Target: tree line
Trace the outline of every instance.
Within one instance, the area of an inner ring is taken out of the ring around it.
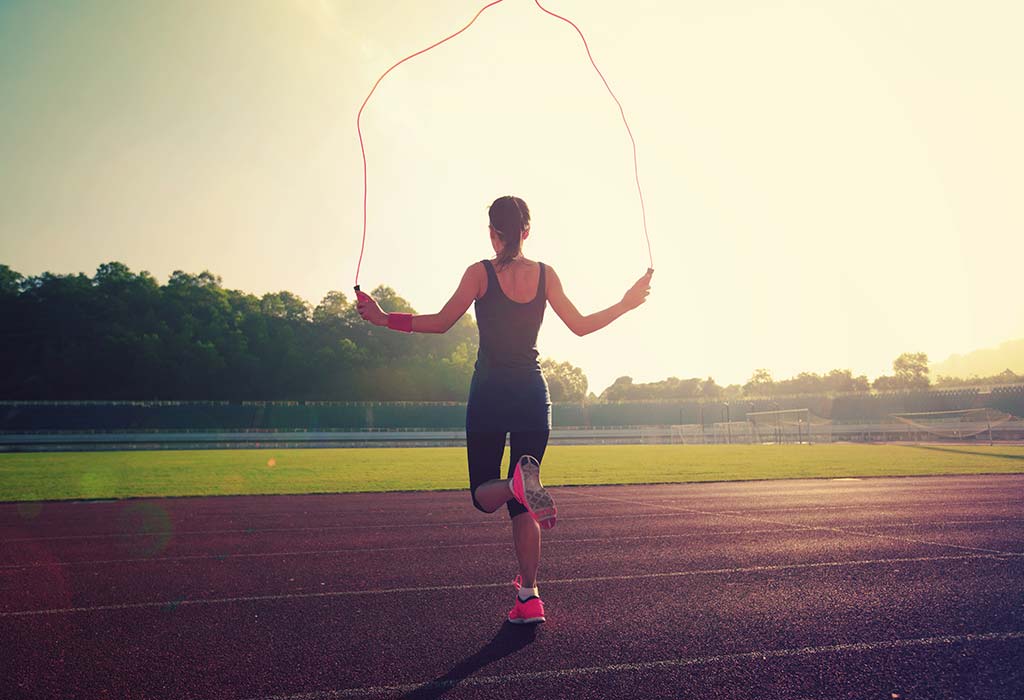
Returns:
[[[146,271],[135,273],[120,262],[101,264],[92,278],[84,274],[24,276],[0,265],[0,318],[2,329],[0,396],[9,399],[314,400],[465,400],[477,348],[476,324],[466,315],[447,334],[404,336],[363,322],[347,294],[332,290],[315,307],[287,290],[260,296],[223,288],[221,278],[207,271],[195,275],[176,270],[162,286]],[[413,313],[412,305],[387,286],[372,291],[385,308]]]
[[[0,398],[11,400],[289,400],[360,401],[465,401],[479,343],[475,322],[466,314],[447,334],[400,334],[364,323],[347,294],[332,290],[315,306],[288,291],[256,295],[224,288],[221,278],[208,271],[195,275],[176,270],[163,285],[146,271],[135,273],[121,262],[101,264],[94,275],[45,273],[28,278],[0,263]],[[760,368],[746,384],[721,387],[712,379],[669,379],[651,383],[636,383],[622,376],[598,396],[589,392],[585,373],[570,363],[543,358],[542,365],[554,401],[607,401],[699,398],[720,399],[774,395],[921,388],[930,386],[926,354],[905,352],[894,364],[894,374],[871,382],[846,370],[834,370],[825,375],[806,373],[778,382]],[[415,309],[391,287],[379,286],[371,293],[388,310],[415,313]],[[939,386],[955,386],[956,379],[939,377]]]
[[[162,286],[146,271],[135,273],[120,261],[101,264],[94,275],[48,273],[27,277],[0,263],[0,398],[11,400],[283,400],[366,401],[465,401],[478,349],[478,333],[472,317],[465,314],[448,333],[404,335],[370,325],[359,317],[352,299],[342,291],[329,291],[316,307],[288,291],[256,295],[224,288],[221,278],[208,271],[195,275],[176,270]],[[587,382],[582,370],[567,363],[544,358],[542,364],[554,401],[579,400],[586,396]],[[379,286],[371,293],[387,310],[414,313],[415,309],[391,287]]]
[[[719,386],[712,377],[684,379],[673,377],[657,382],[635,384],[630,376],[620,377],[599,396],[590,395],[592,399],[607,401],[693,399],[728,400],[793,395],[816,395],[845,393],[922,390],[933,388],[952,388],[975,385],[999,385],[1024,383],[1024,375],[1018,375],[1008,369],[994,376],[962,378],[939,376],[934,383],[930,379],[927,353],[901,353],[894,361],[892,374],[880,376],[871,381],[864,375],[854,376],[849,369],[834,369],[825,374],[803,372],[789,379],[775,380],[767,369],[757,369],[746,383]]]

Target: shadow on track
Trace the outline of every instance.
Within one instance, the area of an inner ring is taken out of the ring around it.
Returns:
[[[918,449],[962,454],[977,455],[982,456],[1004,458],[1018,460],[1024,460],[1024,455],[979,452],[967,450],[921,445],[911,445],[914,449]]]
[[[506,622],[502,626],[492,640],[479,650],[461,661],[439,677],[402,696],[408,700],[426,700],[441,697],[454,688],[467,678],[492,663],[517,652],[536,640],[538,625],[516,625]]]

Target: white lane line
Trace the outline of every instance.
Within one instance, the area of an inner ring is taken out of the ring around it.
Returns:
[[[427,681],[419,683],[385,686],[368,686],[358,688],[316,691],[294,694],[261,696],[249,700],[327,700],[332,698],[363,697],[437,690],[441,691],[457,687],[477,687],[504,684],[512,682],[556,680],[626,672],[654,671],[737,662],[743,662],[844,653],[858,653],[973,643],[1016,641],[1024,639],[1024,631],[959,634],[907,639],[883,640],[781,649],[757,650],[745,652],[697,657],[684,657],[645,662],[636,662],[535,671],[524,671],[488,676],[472,676],[461,679]]]
[[[508,521],[493,518],[479,521],[441,521],[434,523],[423,522],[399,524],[334,525],[276,528],[247,528],[208,530],[169,530],[132,533],[110,533],[40,536],[13,538],[0,540],[2,544],[22,542],[129,538],[168,535],[182,536],[228,534],[244,534],[294,532],[313,532],[343,530],[390,529],[503,526]],[[595,501],[610,501],[671,510],[678,512],[709,516],[730,517],[750,511],[739,511],[733,510],[717,512],[698,510],[654,502],[641,502],[606,496],[594,496]],[[614,520],[644,518],[668,518],[674,515],[670,513],[635,513],[592,516],[567,516],[558,520],[562,523],[596,520]],[[903,511],[921,504],[904,504]],[[815,509],[790,509],[795,510],[819,510]]]
[[[960,545],[947,542],[926,540],[912,537],[889,535],[880,533],[846,529],[823,525],[821,526],[805,526],[810,530],[830,532],[850,536],[856,536],[896,541],[912,544],[919,544],[949,548],[965,551],[983,552],[1005,557],[1023,557],[1024,553],[999,550],[989,548]],[[744,517],[750,521],[764,524],[771,523],[776,525],[793,527],[793,524],[759,518],[752,518],[736,514],[739,517]],[[875,527],[870,525],[866,527]]]
[[[291,532],[314,532],[336,530],[433,528],[440,527],[477,527],[502,526],[506,522],[492,518],[478,521],[455,521],[421,522],[398,524],[334,525],[302,527],[265,528],[257,527],[205,530],[171,530],[134,533],[106,533],[23,537],[0,540],[0,544],[20,542],[125,538],[170,535],[178,536]],[[732,517],[741,516],[746,513],[766,512],[789,512],[856,509],[869,509],[870,505],[818,506],[810,507],[771,508],[717,511],[708,511],[660,503],[656,500],[650,501],[638,501],[602,495],[587,494],[594,503],[611,501],[707,516]],[[564,523],[576,521],[672,517],[668,513],[634,513],[591,516],[572,516],[560,518],[559,522]],[[941,504],[933,503],[904,502],[890,504],[895,508],[905,511],[916,507]],[[1017,505],[1014,501],[999,500],[993,501],[959,502],[955,505],[967,506],[999,503],[1009,505]],[[302,516],[307,520],[315,520],[315,516]]]
[[[316,532],[333,530],[386,529],[401,529],[431,527],[461,527],[490,526],[502,524],[494,520],[475,522],[448,522],[426,523],[349,525],[329,525],[313,527],[269,528],[247,528],[208,530],[168,530],[131,533],[111,533],[41,536],[5,539],[0,542],[4,543],[38,541],[73,540],[105,539],[139,537],[150,537],[162,535],[176,535],[245,534],[282,532]]]
[[[1010,552],[979,547],[973,547],[942,542],[935,542],[926,540],[867,532],[862,532],[821,525],[807,525],[803,526],[759,517],[749,516],[739,511],[706,511],[660,504],[652,507],[667,509],[692,515],[697,514],[701,515],[738,518],[760,524],[770,524],[810,531],[829,532],[850,536],[857,536],[898,541],[904,543],[944,547],[967,551],[981,552],[1006,557],[1023,557],[1024,553],[1016,552]],[[649,507],[653,504],[612,497],[602,497],[611,501],[627,503]]]
[[[166,601],[129,603],[47,609],[0,612],[0,618],[85,612],[153,608],[166,608],[170,610],[183,606],[298,599],[344,597],[406,593],[420,593],[497,588],[506,588],[509,583],[496,583],[460,584],[441,586],[405,587],[359,590],[327,591],[312,593],[293,593],[202,599],[186,599]],[[698,576],[709,576],[862,566],[904,563],[921,563],[978,560],[984,559],[1005,564],[1006,559],[986,554],[968,554],[932,557],[919,557],[802,563],[694,570],[554,579],[544,579],[544,586],[614,581],[662,579]]]
[[[274,528],[249,528],[214,530],[172,530],[125,533],[86,534],[25,537],[0,540],[0,544],[19,542],[65,540],[77,540],[146,537],[165,535],[249,534],[262,533],[287,532],[315,532],[337,530],[365,530],[462,527],[505,526],[510,521],[506,518],[493,518],[476,521],[439,521],[435,523],[426,523],[422,522],[388,525],[384,524],[350,525],[330,525],[314,527]],[[636,513],[616,515],[579,516],[559,518],[559,523],[594,520],[607,520],[674,517],[671,513]]]
[[[260,558],[285,558],[295,556],[371,553],[488,547],[506,547],[510,544],[504,540],[479,543],[435,544],[427,546],[407,546],[294,550],[276,552],[230,553],[142,557],[99,560],[78,560],[22,563],[0,565],[0,571],[36,568],[64,567],[134,563],[142,563]],[[721,531],[700,531],[668,534],[590,538],[561,538],[549,536],[545,540],[545,546],[556,546],[562,544],[592,543],[643,540],[659,540],[808,532],[808,526],[790,526],[765,529]],[[1015,523],[1024,525],[1024,519],[1006,519],[942,521],[923,521],[907,523],[890,523],[870,527],[881,529]]]
[[[813,512],[824,511],[857,510],[887,511],[892,510],[906,511],[912,509],[933,506],[947,508],[951,503],[930,502],[916,502],[864,503],[848,505],[807,506],[730,509],[730,512],[750,513],[773,512]],[[1022,503],[1018,500],[1001,500],[977,501],[966,502],[959,501],[952,505],[960,506],[991,505],[1000,504],[1020,509]],[[657,501],[649,501],[650,505],[661,504]],[[705,502],[710,499],[703,499]]]
[[[871,525],[871,527],[886,528],[914,527],[964,525],[1006,523],[1011,523],[1024,525],[1024,518],[996,518],[992,519],[978,519],[935,521],[917,521],[898,523],[890,523],[875,525]]]
[[[265,558],[330,554],[376,553],[395,551],[419,551],[439,549],[486,547],[512,547],[512,542],[503,540],[479,543],[436,544],[427,546],[407,546],[306,550],[260,553],[246,553],[185,555],[158,557],[142,557],[117,559],[46,562],[0,565],[0,570],[9,570],[31,568],[46,568],[56,566],[98,565],[139,562],[152,562],[244,558]],[[641,540],[676,539],[745,535],[752,534],[771,534],[790,531],[803,531],[799,528],[783,529],[773,528],[761,530],[708,531],[671,534],[564,539],[550,536],[543,541],[546,547],[568,544]]]

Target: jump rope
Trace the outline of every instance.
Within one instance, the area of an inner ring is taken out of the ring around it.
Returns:
[[[393,70],[403,63],[432,49],[446,42],[467,30],[485,10],[499,4],[505,0],[494,0],[480,9],[463,28],[443,39],[398,61],[384,72],[376,81],[362,104],[357,115],[357,125],[363,164],[363,221],[362,238],[354,285],[357,296],[361,296],[359,281],[359,275],[365,247],[367,227],[367,164],[363,137],[361,131],[361,114],[381,81]],[[653,272],[653,259],[647,225],[643,196],[638,169],[636,144],[623,108],[594,60],[585,37],[577,25],[570,20],[545,8],[538,0],[534,0],[537,7],[545,13],[571,25],[579,35],[582,40],[590,62],[618,107],[624,124],[632,145],[635,180],[641,208],[644,232],[649,258],[649,273]]]

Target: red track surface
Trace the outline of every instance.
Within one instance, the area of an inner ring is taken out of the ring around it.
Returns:
[[[755,698],[999,698],[1024,697],[1024,475],[553,489],[561,515],[557,529],[545,535],[541,587],[550,621],[541,627],[521,628],[502,623],[511,602],[515,568],[506,514],[482,515],[471,508],[466,492],[134,500],[121,502],[0,504],[0,633],[6,658],[0,664],[0,695],[31,698],[334,698],[338,697],[571,698],[705,697]]]

